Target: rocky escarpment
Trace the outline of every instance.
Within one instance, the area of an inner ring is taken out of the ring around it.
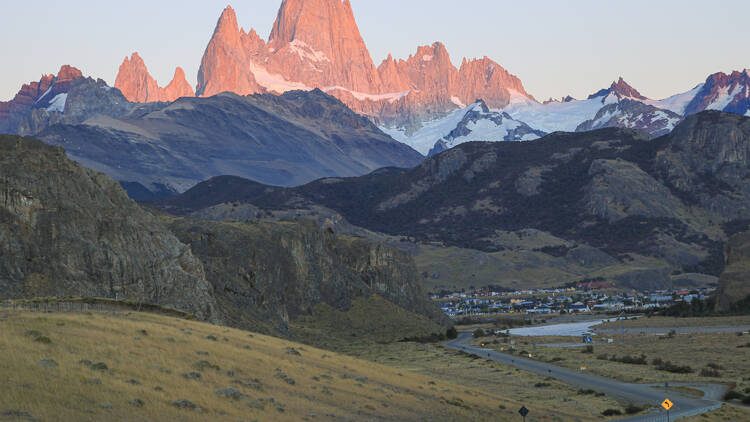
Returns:
[[[716,303],[718,310],[725,311],[730,311],[737,302],[744,300],[750,305],[750,232],[745,232],[732,237],[727,244],[726,248],[727,266],[719,281],[719,285],[716,295],[717,299]],[[746,223],[744,228],[748,228]]]
[[[302,316],[309,316],[316,305],[323,304],[345,312],[356,298],[377,296],[404,310],[401,318],[432,318],[434,322],[425,324],[439,331],[444,320],[440,311],[424,294],[412,259],[392,248],[368,241],[338,236],[311,223],[227,224],[195,220],[167,220],[169,227],[127,197],[122,188],[108,177],[69,160],[62,148],[47,145],[35,139],[0,135],[0,299],[37,297],[88,296],[132,300],[170,306],[210,321],[286,334],[290,320]]]
[[[311,314],[315,306],[321,303],[342,311],[349,310],[355,298],[377,295],[410,312],[427,316],[436,322],[436,327],[446,321],[439,309],[428,299],[421,286],[421,282],[411,258],[396,249],[365,240],[339,236],[328,230],[321,230],[313,221],[287,222],[226,223],[186,219],[176,219],[169,226],[182,242],[189,244],[205,266],[207,278],[212,282],[225,319],[239,326],[255,326],[259,320],[285,333],[289,323],[299,317]]]
[[[0,135],[0,295],[3,299],[43,296],[94,296],[135,300],[171,306],[191,313],[202,319],[219,321],[211,284],[206,281],[202,264],[192,253],[189,247],[182,243],[150,214],[129,199],[118,185],[103,174],[87,169],[67,159],[62,148],[48,146],[35,139]]]

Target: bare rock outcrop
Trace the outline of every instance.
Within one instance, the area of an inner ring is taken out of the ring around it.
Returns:
[[[86,296],[128,299],[170,306],[193,314],[198,318],[219,322],[211,285],[206,281],[202,263],[194,257],[189,247],[182,243],[149,213],[145,211],[129,198],[118,184],[102,174],[83,167],[67,159],[62,148],[49,146],[36,139],[0,135],[0,258],[0,299],[46,296]]]
[[[520,80],[489,59],[465,60],[460,71],[452,64],[446,47],[440,42],[418,48],[417,53],[404,60],[396,60],[390,55],[376,68],[357,26],[349,0],[283,0],[268,41],[264,42],[253,29],[248,33],[239,28],[234,10],[228,6],[223,12],[204,54],[198,76],[197,96],[210,96],[227,91],[243,95],[266,92],[279,94],[296,89],[309,90],[318,88],[338,98],[355,111],[385,124],[404,124],[443,114],[483,97],[491,107],[503,107],[517,97],[535,101],[524,89]]]
[[[115,85],[130,102],[144,103],[151,102],[171,102],[182,97],[191,97],[195,96],[193,89],[186,80],[184,71],[181,67],[177,67],[172,81],[164,88],[158,86],[157,81],[150,75],[144,61],[135,51],[130,57],[126,57],[120,67],[116,80]]]

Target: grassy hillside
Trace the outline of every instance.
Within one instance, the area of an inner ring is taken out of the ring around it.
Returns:
[[[131,420],[234,421],[336,420],[341,421],[382,420],[404,421],[411,420],[504,420],[513,418],[520,403],[460,385],[278,339],[204,323],[143,313],[48,314],[0,311],[0,378],[0,420],[74,421]],[[534,407],[535,421],[559,421],[554,408]],[[593,420],[592,415],[580,415],[582,420]]]

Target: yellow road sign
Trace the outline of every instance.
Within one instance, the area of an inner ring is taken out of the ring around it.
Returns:
[[[673,407],[673,403],[667,398],[661,404],[664,409],[669,410]]]

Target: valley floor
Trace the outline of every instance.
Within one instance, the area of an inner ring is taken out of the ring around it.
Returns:
[[[663,385],[667,381],[671,386],[690,396],[700,397],[704,394],[691,387],[675,387],[679,385],[723,385],[727,389],[733,389],[743,396],[750,393],[750,335],[743,334],[749,317],[684,318],[645,317],[635,320],[624,321],[626,336],[620,336],[621,322],[601,324],[597,329],[601,334],[593,337],[595,343],[588,347],[582,344],[580,337],[555,336],[498,338],[488,337],[475,340],[475,344],[485,343],[489,349],[526,356],[531,355],[532,359],[583,372],[630,383]],[[741,398],[733,400],[722,409],[699,416],[694,420],[727,421],[750,420],[750,409],[740,405]],[[724,327],[738,327],[730,332],[725,332]],[[651,331],[662,333],[655,336]]]

